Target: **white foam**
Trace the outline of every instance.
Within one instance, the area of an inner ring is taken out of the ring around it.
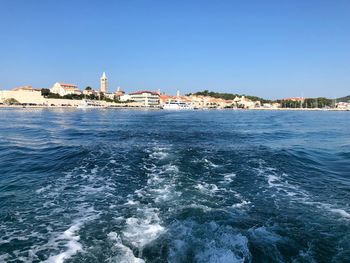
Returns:
[[[282,184],[277,184],[276,181],[278,181],[280,178],[274,175],[270,174],[269,176],[268,174],[268,181],[269,187],[281,186],[280,185]]]
[[[208,212],[213,210],[214,209],[210,207],[205,205],[197,204],[189,204],[191,205],[181,206],[181,209],[192,208],[196,209],[200,209],[204,211],[204,212]]]
[[[250,201],[242,200],[241,203],[238,203],[231,206],[234,208],[240,208],[251,203]]]
[[[220,190],[219,189],[217,186],[218,185],[213,184],[203,183],[198,183],[195,187],[195,188],[204,193],[207,193],[212,194]]]
[[[154,150],[154,152],[152,152],[149,156],[154,159],[159,159],[157,160],[165,159],[169,154],[164,150],[167,150],[167,148],[156,147]]]
[[[7,253],[3,254],[1,254],[0,257],[0,262],[5,262],[7,261],[5,260],[9,258],[9,254]]]
[[[284,173],[280,176],[275,173],[275,169],[274,169],[270,167],[266,167],[265,173],[266,172],[268,173],[267,178],[268,184],[270,188],[276,188],[279,192],[283,192],[283,193],[297,201],[301,201],[309,197],[309,194],[305,191],[299,188],[298,186],[290,184],[286,179],[288,175]]]
[[[228,182],[232,182],[234,180],[232,179],[236,177],[236,174],[234,173],[230,173],[232,174],[228,174],[224,175],[224,181]]]
[[[123,244],[121,239],[119,235],[115,232],[110,232],[107,236],[111,241],[115,242],[114,247],[114,251],[115,249],[118,254],[119,255],[112,257],[109,261],[109,262],[122,263],[144,263],[145,261],[139,258],[135,257],[131,249]]]
[[[309,205],[314,205],[320,209],[324,209],[324,210],[328,211],[337,215],[339,215],[343,218],[350,219],[350,213],[344,210],[345,209],[338,208],[334,208],[334,206],[330,204],[318,202],[316,202],[304,200],[303,203]]]
[[[104,185],[99,187],[95,187],[87,185],[83,185],[85,186],[82,186],[82,188],[80,192],[82,192],[86,194],[93,194],[101,192],[106,192],[106,190],[113,190],[109,187]]]
[[[167,185],[163,187],[165,188],[160,189],[156,189],[152,191],[152,192],[156,194],[156,197],[154,199],[155,203],[158,203],[166,201],[170,199],[173,194],[174,194],[172,190],[172,186],[171,185]]]
[[[36,193],[39,194],[43,193],[45,191],[50,189],[51,187],[51,185],[47,185],[49,186],[43,187],[41,188],[36,190]]]
[[[220,166],[215,164],[209,160],[205,158],[204,157],[204,162],[208,164],[210,166],[214,168],[218,167]]]
[[[78,241],[80,240],[79,231],[83,225],[87,222],[94,220],[100,216],[97,214],[93,207],[81,207],[81,218],[76,219],[70,227],[62,233],[57,236],[50,239],[48,243],[50,246],[54,246],[63,241],[67,242],[65,245],[67,249],[57,255],[53,255],[48,258],[45,262],[52,263],[63,263],[67,259],[71,258],[79,252],[83,251],[82,244]]]
[[[199,183],[199,184],[196,185],[195,188],[203,192],[206,190],[207,190],[204,185]]]
[[[337,214],[341,215],[341,216],[346,218],[350,218],[350,213],[349,213],[342,209],[339,209],[331,208],[330,211]]]
[[[157,238],[165,229],[164,227],[159,224],[160,220],[157,214],[151,211],[144,211],[146,216],[145,218],[137,218],[133,217],[126,219],[126,228],[122,232],[124,237],[134,246],[139,248],[143,248],[147,244],[151,242]]]
[[[206,223],[204,225],[193,221],[175,222],[174,236],[171,244],[168,258],[168,262],[188,262],[188,253],[190,252],[194,257],[191,261],[202,263],[213,262],[233,263],[238,262],[251,262],[251,255],[248,246],[248,239],[240,233],[236,233],[233,228],[226,226],[221,226],[214,222]]]
[[[164,170],[167,172],[172,172],[177,173],[179,171],[178,166],[177,166],[173,164],[167,164],[163,166]]]
[[[77,233],[79,230],[82,224],[81,222],[78,222],[65,231],[58,239],[68,240],[68,243],[66,244],[67,248],[65,251],[57,255],[49,257],[49,259],[45,262],[52,263],[63,263],[66,259],[70,258],[74,255],[80,251],[82,251],[82,245],[79,243],[80,237]]]
[[[127,205],[137,205],[141,202],[138,201],[130,200],[130,199],[124,204]]]

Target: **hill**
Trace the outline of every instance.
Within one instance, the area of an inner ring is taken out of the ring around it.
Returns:
[[[350,95],[347,96],[339,98],[336,99],[337,102],[350,102]]]
[[[199,95],[206,96],[228,100],[232,100],[237,96],[239,97],[244,96],[249,99],[253,101],[260,101],[263,103],[267,103],[272,101],[270,100],[269,100],[255,96],[244,95],[239,94],[227,93],[222,93],[205,90],[199,92],[188,94],[186,95]]]

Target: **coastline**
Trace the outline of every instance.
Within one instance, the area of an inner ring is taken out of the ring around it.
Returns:
[[[51,106],[37,105],[33,106],[11,105],[0,105],[0,109],[47,109],[75,109],[79,110],[94,109],[121,109],[126,110],[124,109],[135,110],[164,110],[160,108],[144,107],[118,106],[96,107],[78,108],[74,106]],[[349,109],[329,108],[331,109],[315,108],[251,108],[247,109],[227,108],[205,108],[201,109],[194,109],[190,111],[216,110],[226,110],[255,111],[309,111],[350,111]],[[183,111],[181,110],[169,110],[172,111]]]

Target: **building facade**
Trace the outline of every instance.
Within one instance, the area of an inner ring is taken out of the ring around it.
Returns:
[[[120,97],[124,95],[125,95],[125,91],[124,91],[119,87],[118,87],[115,93],[116,98],[120,100]]]
[[[2,103],[8,99],[13,99],[17,100],[21,104],[25,103],[30,104],[44,104],[45,100],[41,94],[41,92],[39,89],[27,88],[15,88],[17,89],[9,90],[0,90],[0,103]]]
[[[130,101],[131,101],[131,95],[127,94],[126,94],[119,96],[119,100],[123,102]]]
[[[92,89],[91,90],[89,89],[85,89],[84,91],[83,89],[83,94],[86,95],[93,95],[98,96],[99,93],[96,91]]]
[[[131,93],[129,94],[132,101],[133,101],[140,104],[145,107],[159,107],[160,105],[160,97],[159,93],[155,92],[147,91],[139,91],[137,92]]]
[[[56,82],[50,90],[53,93],[59,94],[61,96],[69,95],[70,94],[80,95],[83,93],[78,89],[77,85],[72,84],[60,83]]]
[[[100,79],[100,92],[107,93],[108,93],[108,80],[105,73],[104,71]]]

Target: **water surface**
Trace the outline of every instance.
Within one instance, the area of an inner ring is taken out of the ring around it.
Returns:
[[[244,262],[350,262],[350,112],[291,112],[269,111],[193,111],[183,112],[119,110],[1,109],[0,117],[0,262]]]

